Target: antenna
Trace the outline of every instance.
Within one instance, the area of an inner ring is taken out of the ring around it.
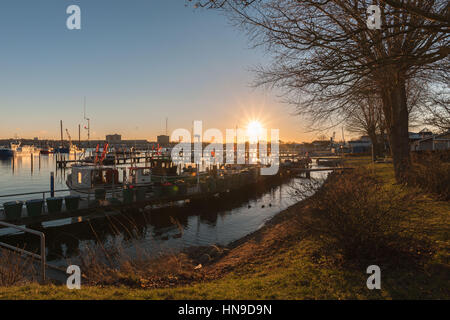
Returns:
[[[90,119],[86,117],[86,96],[84,96],[84,120],[87,120],[88,124],[87,128],[84,129],[87,129],[88,133],[87,132],[88,138],[88,146],[89,148],[90,134]]]
[[[167,137],[168,133],[168,117],[166,117],[166,127],[165,134]]]

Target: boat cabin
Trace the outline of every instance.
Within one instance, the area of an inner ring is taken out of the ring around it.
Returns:
[[[106,167],[88,166],[73,166],[71,174],[68,178],[68,186],[72,189],[90,189],[94,187],[111,187],[113,184],[116,185],[122,184],[119,181],[119,174],[117,169],[113,168]]]
[[[133,167],[129,168],[129,178],[128,183],[135,185],[143,184],[147,184],[151,183],[152,179],[151,180],[152,168],[150,167]]]
[[[152,173],[155,175],[162,176],[176,176],[178,168],[176,164],[173,163],[170,159],[166,158],[164,159],[153,159],[149,162],[151,162]]]

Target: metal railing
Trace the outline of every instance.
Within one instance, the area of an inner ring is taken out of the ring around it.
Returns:
[[[40,255],[25,250],[2,242],[0,242],[0,246],[4,247],[17,252],[28,255],[36,259],[41,259],[41,280],[44,284],[46,277],[46,262],[45,239],[45,233],[23,227],[8,223],[0,221],[0,225],[3,226],[12,228],[28,233],[39,236],[40,238]]]

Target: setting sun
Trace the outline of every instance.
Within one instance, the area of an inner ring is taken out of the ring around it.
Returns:
[[[253,120],[254,121],[250,121],[247,126],[247,134],[248,136],[250,141],[257,141],[260,136],[262,135],[263,131],[263,127],[261,123],[259,121]]]

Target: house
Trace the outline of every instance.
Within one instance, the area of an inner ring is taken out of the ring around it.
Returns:
[[[157,137],[157,143],[161,146],[165,146],[169,144],[170,142],[170,137],[167,135],[160,135],[158,136]]]
[[[423,139],[429,138],[433,136],[433,133],[426,128],[425,128],[420,131],[421,132],[416,133],[412,132],[409,132],[409,139],[411,150],[411,151],[415,151],[416,149],[417,142]]]
[[[109,134],[111,135],[106,135],[106,142],[111,145],[113,144],[117,144],[121,143],[122,140],[121,135],[117,134]]]
[[[420,140],[416,141],[413,145],[413,150],[416,151],[425,151],[446,150],[450,150],[450,131],[445,132],[447,133],[443,133],[438,135],[434,135],[428,136]]]
[[[364,136],[357,140],[349,141],[350,148],[352,153],[365,153],[370,152],[372,147],[372,143],[369,138]]]

